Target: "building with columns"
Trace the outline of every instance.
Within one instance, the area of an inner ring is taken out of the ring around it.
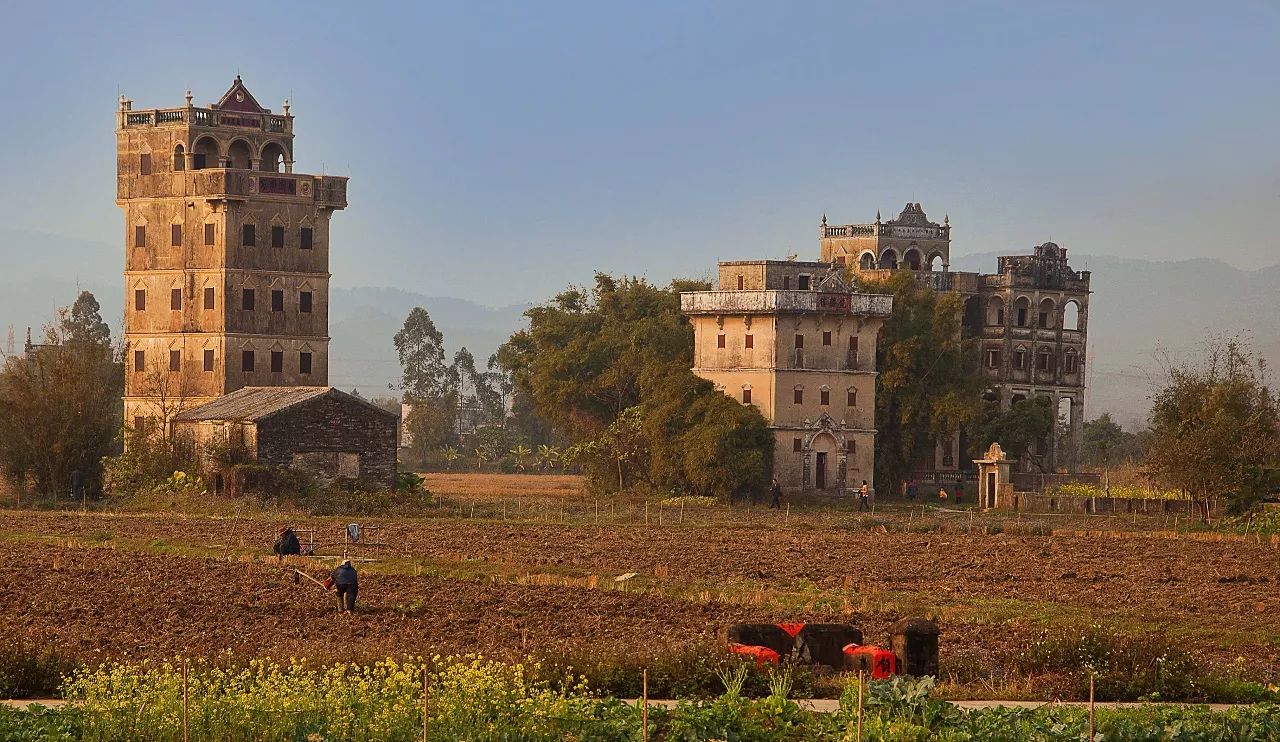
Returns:
[[[995,274],[950,271],[950,218],[940,224],[930,221],[919,203],[908,203],[897,218],[883,223],[878,215],[874,224],[828,225],[825,215],[820,225],[819,241],[821,260],[849,267],[853,275],[882,279],[895,271],[912,271],[918,280],[938,290],[960,293],[965,301],[963,332],[974,341],[977,367],[988,382],[986,398],[1008,409],[1014,402],[1036,396],[1049,396],[1058,414],[1059,426],[1018,465],[1024,470],[1073,471],[1082,440],[1086,381],[1085,360],[1091,273],[1070,268],[1065,249],[1049,241],[1032,249],[1030,254],[1000,257]],[[941,483],[959,481],[968,467],[965,451],[968,442],[962,430],[950,439],[939,441],[932,456],[917,465],[919,479]],[[977,446],[984,451],[990,441],[979,441]]]
[[[843,280],[843,271],[829,263],[761,260],[720,262],[717,290],[682,293],[682,312],[690,318],[695,334],[693,373],[712,381],[724,394],[757,407],[775,432],[774,473],[784,489],[838,493],[874,479],[876,347],[879,329],[891,312],[893,297],[857,293]]]
[[[124,214],[126,383],[124,404],[126,425],[140,427],[159,422],[167,426],[174,415],[243,387],[326,386],[328,369],[329,225],[333,212],[346,207],[347,177],[294,173],[294,120],[287,100],[279,114],[261,106],[238,77],[217,103],[197,107],[189,90],[183,106],[140,110],[122,96],[117,114],[117,202]]]

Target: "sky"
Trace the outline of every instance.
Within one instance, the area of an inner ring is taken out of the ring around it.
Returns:
[[[680,2],[220,3],[209,4],[12,2],[0,27],[0,91],[12,108],[0,120],[0,218],[9,238],[0,242],[0,262],[54,275],[68,267],[30,253],[15,231],[101,244],[105,259],[80,269],[106,272],[123,263],[121,215],[114,203],[114,114],[121,91],[139,108],[179,106],[188,87],[200,105],[216,101],[238,73],[262,104],[275,110],[289,97],[295,117],[295,171],[350,175],[349,207],[333,219],[331,267],[334,286],[393,286],[495,306],[543,299],[600,271],[644,276],[662,283],[674,276],[710,276],[716,260],[816,254],[819,219],[841,224],[892,218],[907,201],[920,201],[933,220],[950,214],[954,254],[1020,250],[1052,239],[1076,254],[1174,260],[1211,256],[1248,270],[1280,262],[1280,5],[1273,2]]]

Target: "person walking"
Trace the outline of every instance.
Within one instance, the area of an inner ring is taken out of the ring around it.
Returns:
[[[336,590],[339,613],[354,613],[356,606],[356,601],[358,590],[358,574],[349,559],[344,559],[332,572],[330,576]]]
[[[946,504],[948,498],[948,494],[945,489],[945,487],[939,487],[938,497],[941,504]]]
[[[771,483],[770,490],[771,499],[769,507],[771,509],[776,508],[781,509],[782,490],[777,479],[773,478]]]
[[[869,500],[870,489],[867,480],[863,480],[861,485],[858,491],[859,495],[859,506],[858,511],[861,512],[865,510],[870,511]]]
[[[913,477],[908,481],[907,488],[907,499],[912,502],[916,501],[918,494],[918,483]]]

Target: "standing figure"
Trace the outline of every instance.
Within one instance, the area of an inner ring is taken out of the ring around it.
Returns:
[[[908,481],[907,488],[907,496],[908,500],[913,502],[916,500],[918,493],[918,483],[913,477]]]
[[[858,492],[859,494],[859,512],[866,510],[870,511],[869,502],[870,489],[867,480],[863,480]]]
[[[940,503],[945,504],[948,498],[948,494],[945,489],[946,488],[940,486],[938,494],[939,499]]]
[[[331,572],[331,578],[336,590],[339,612],[351,613],[355,611],[358,588],[358,574],[349,559],[345,559]]]
[[[779,483],[777,479],[773,477],[770,489],[771,500],[770,503],[769,508],[776,508],[781,509],[781,505],[782,491]]]

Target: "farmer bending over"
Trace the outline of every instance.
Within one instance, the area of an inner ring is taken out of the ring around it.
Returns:
[[[294,530],[290,527],[280,527],[277,532],[277,538],[273,547],[273,551],[277,556],[277,562],[282,561],[285,556],[300,554],[301,549],[299,540]]]
[[[331,572],[331,578],[336,590],[339,612],[351,613],[355,611],[358,588],[358,576],[349,559],[345,559]]]

